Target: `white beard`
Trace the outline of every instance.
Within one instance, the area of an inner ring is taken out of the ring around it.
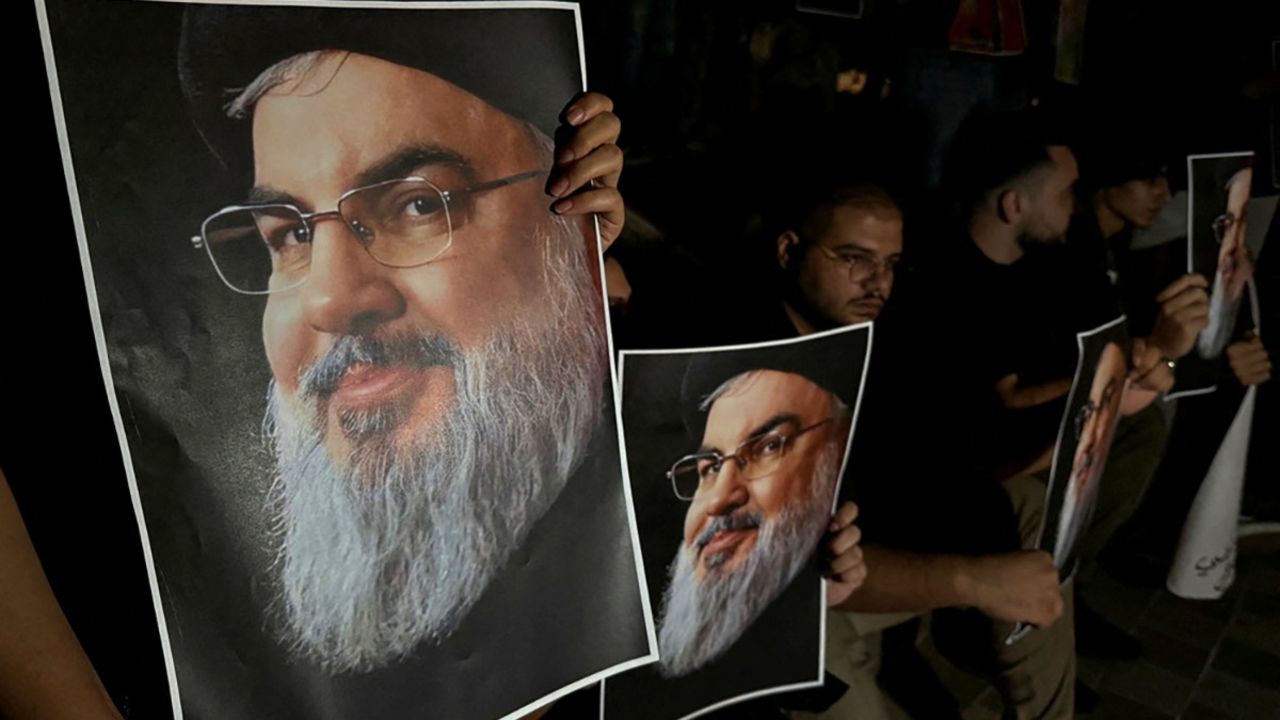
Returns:
[[[1236,317],[1238,301],[1233,301],[1229,298],[1227,284],[1221,271],[1217,271],[1210,295],[1210,303],[1208,311],[1209,324],[1197,337],[1197,350],[1200,357],[1208,359],[1216,358],[1220,355],[1233,331]]]
[[[482,347],[460,351],[438,336],[423,336],[450,357],[455,390],[445,413],[421,436],[397,445],[393,440],[402,415],[384,410],[341,420],[351,455],[336,463],[325,446],[325,404],[301,390],[296,400],[286,399],[273,382],[266,425],[277,449],[278,475],[270,493],[276,524],[285,634],[294,652],[334,672],[371,670],[408,656],[421,642],[437,644],[451,635],[532,528],[557,498],[584,455],[600,419],[608,367],[607,346],[598,316],[601,299],[589,273],[582,236],[559,218],[553,231],[529,239],[543,244],[547,301],[529,306],[527,316],[513,319],[494,331]]]
[[[830,442],[816,464],[808,496],[786,508],[773,521],[764,521],[758,531],[757,541],[735,572],[725,574],[709,566],[701,582],[694,573],[696,551],[682,543],[670,570],[670,582],[664,596],[659,635],[659,673],[667,678],[687,675],[723,655],[758,617],[786,588],[810,558],[816,543],[829,523],[843,448]]]

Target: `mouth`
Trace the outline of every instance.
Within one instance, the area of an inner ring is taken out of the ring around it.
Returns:
[[[736,530],[726,530],[715,533],[709,541],[700,547],[699,555],[706,567],[711,568],[717,567],[726,563],[738,549],[757,532],[756,527]]]
[[[884,300],[873,297],[871,298],[864,298],[856,300],[850,302],[851,307],[863,314],[878,314],[884,307]]]
[[[344,373],[338,381],[329,398],[335,404],[351,407],[382,404],[398,396],[422,374],[421,370],[406,366],[378,366],[368,363],[353,366]]]

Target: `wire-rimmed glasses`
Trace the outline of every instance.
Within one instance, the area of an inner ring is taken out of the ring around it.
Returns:
[[[348,190],[340,196],[334,209],[307,213],[290,203],[245,204],[226,207],[205,218],[199,235],[191,237],[192,246],[205,249],[219,277],[232,291],[248,295],[263,295],[292,289],[306,281],[310,265],[311,243],[318,222],[331,217],[342,221],[374,260],[391,268],[411,268],[428,264],[443,255],[452,245],[455,220],[450,208],[458,209],[470,196],[544,175],[545,170],[532,170],[456,190],[445,190],[423,177],[413,176],[376,183]]]
[[[732,454],[724,455],[714,451],[687,455],[674,462],[667,474],[675,494],[680,500],[691,501],[700,487],[714,479],[728,461],[734,461],[743,479],[748,480],[760,479],[777,471],[795,439],[801,435],[832,421],[834,418],[827,418],[816,423],[789,433],[777,428],[749,438],[739,445]]]

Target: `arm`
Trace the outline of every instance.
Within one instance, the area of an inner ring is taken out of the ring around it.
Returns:
[[[0,594],[0,716],[23,720],[116,720],[120,717],[61,611],[41,568],[8,485],[0,471],[0,582],[5,588]]]
[[[975,557],[959,555],[917,553],[872,546],[863,548],[868,572],[862,585],[837,607],[842,610],[861,612],[900,612],[925,611],[947,607],[973,607],[993,618],[1010,622],[1025,621],[1041,626],[1052,625],[1062,613],[1063,605],[1057,570],[1046,552],[1029,550]]]
[[[1011,374],[999,380],[994,387],[1005,408],[1012,410],[1023,410],[1057,400],[1069,393],[1073,378],[1067,377],[1029,385],[1020,385],[1018,374]]]

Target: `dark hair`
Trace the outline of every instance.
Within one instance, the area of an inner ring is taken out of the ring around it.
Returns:
[[[888,192],[877,184],[866,182],[844,182],[836,181],[813,185],[794,193],[790,199],[782,201],[766,224],[772,241],[787,230],[794,231],[806,240],[819,237],[829,230],[835,209],[844,206],[860,207],[871,213],[902,215],[898,204]]]
[[[1169,141],[1161,133],[1158,123],[1137,123],[1116,120],[1112,117],[1108,122],[1095,124],[1087,136],[1079,140],[1074,147],[1080,166],[1080,189],[1085,197],[1101,189],[1113,187],[1135,180],[1152,180],[1169,174]]]
[[[1046,115],[1029,111],[1013,111],[991,112],[980,109],[967,117],[952,140],[946,159],[943,189],[960,215],[967,216],[988,199],[992,193],[1025,179],[1034,173],[1051,165],[1052,159],[1048,152],[1050,146],[1067,145],[1065,129]]]

